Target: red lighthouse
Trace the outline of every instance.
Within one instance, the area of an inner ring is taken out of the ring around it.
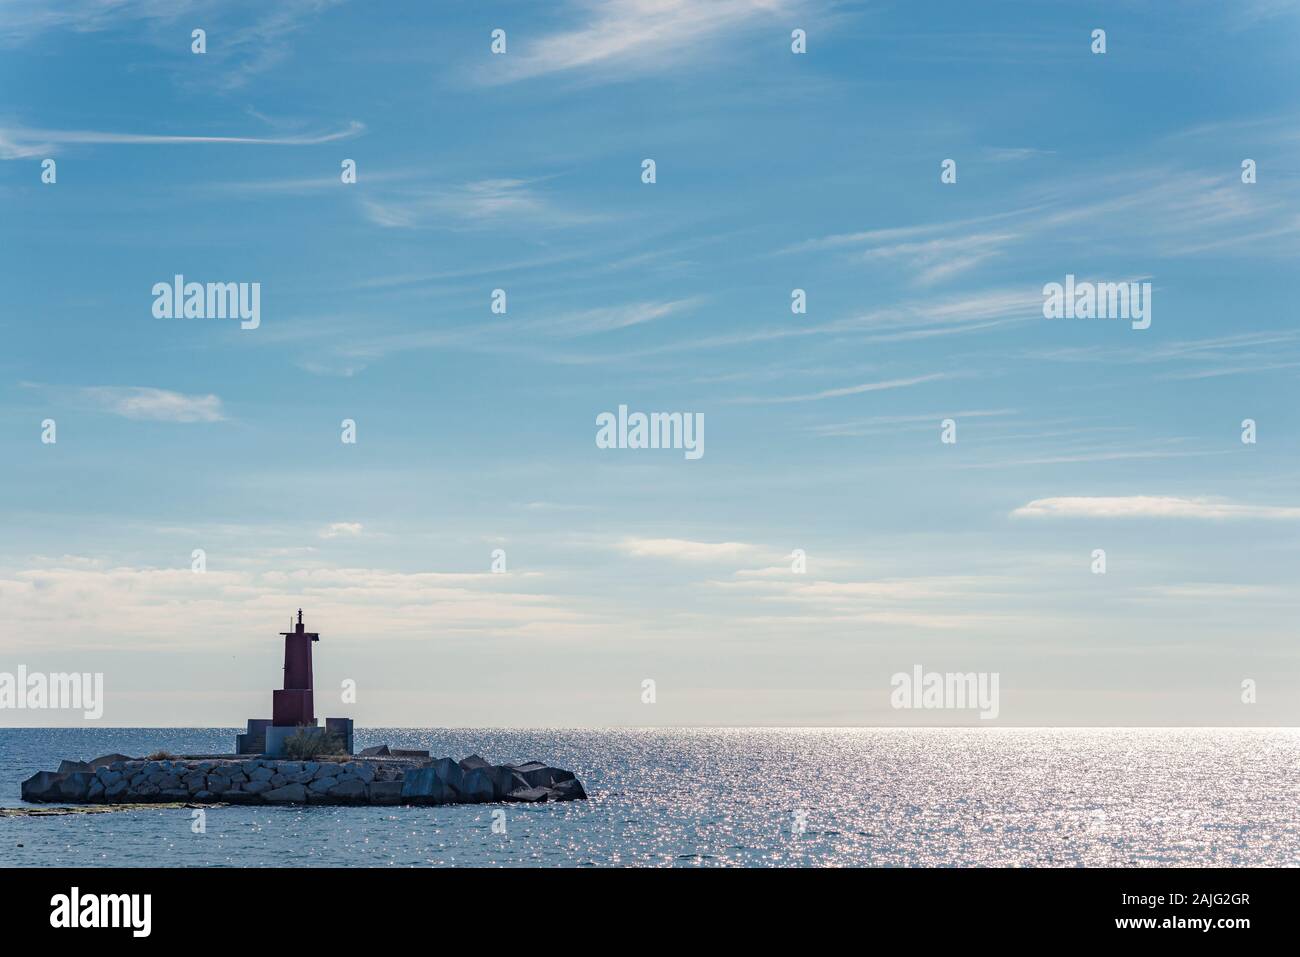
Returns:
[[[273,725],[278,727],[315,726],[313,695],[312,643],[319,640],[319,634],[305,632],[301,609],[299,609],[295,631],[280,633],[285,639],[284,669],[283,689],[273,691]]]
[[[314,711],[312,643],[319,640],[319,633],[306,632],[302,619],[303,613],[299,608],[297,621],[292,631],[280,633],[285,642],[283,677],[283,689],[273,690],[273,719],[249,718],[245,732],[236,737],[236,752],[241,755],[262,754],[273,757],[282,755],[286,740],[318,727]],[[337,740],[346,754],[353,753],[353,720],[349,718],[325,718],[325,730],[328,738]]]

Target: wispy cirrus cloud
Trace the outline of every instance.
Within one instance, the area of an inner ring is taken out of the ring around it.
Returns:
[[[221,38],[204,54],[222,68],[205,76],[219,88],[235,91],[288,58],[291,53],[290,38],[304,28],[314,17],[345,0],[278,0],[273,5],[239,0],[43,0],[39,3],[19,2],[0,2],[0,43],[13,47],[27,43],[44,34],[65,29],[87,34],[123,28],[135,40],[175,55],[190,56],[189,37],[191,26],[199,26]],[[178,27],[184,25],[183,42],[178,43]]]
[[[506,83],[551,74],[568,74],[580,71],[617,71],[627,75],[669,68],[688,59],[700,46],[721,35],[767,23],[783,23],[782,17],[797,8],[808,5],[781,0],[711,0],[705,4],[693,0],[586,0],[572,5],[577,20],[571,27],[535,39],[515,38],[508,56],[499,57],[478,75],[485,83]]]
[[[247,195],[261,201],[272,195],[292,196],[337,189],[340,185],[340,176],[337,170],[326,175],[294,178],[215,182],[190,187],[224,195]],[[377,171],[366,168],[363,180],[365,184],[393,182],[413,178],[418,172],[405,170]]]
[[[922,285],[928,285],[963,273],[1001,254],[1018,236],[1010,232],[976,233],[951,239],[938,237],[917,241],[872,247],[861,254],[861,261],[907,262],[916,270],[915,281]]]
[[[909,241],[927,241],[932,238],[972,227],[984,227],[994,223],[1016,220],[1041,211],[1042,207],[1025,207],[983,216],[969,217],[942,223],[931,223],[908,226],[881,228],[845,233],[836,233],[800,241],[778,250],[778,254],[828,251],[858,247],[873,247]]]
[[[703,542],[684,539],[628,537],[618,542],[616,546],[623,553],[632,557],[665,559],[692,563],[717,562],[730,563],[764,561],[773,559],[773,551],[764,546],[740,542]]]
[[[27,561],[19,567],[0,567],[0,601],[7,611],[0,623],[0,651],[27,646],[47,621],[76,609],[77,634],[68,636],[67,647],[156,648],[174,647],[176,615],[188,616],[212,640],[258,643],[269,622],[279,622],[290,609],[308,604],[314,617],[330,622],[331,631],[364,642],[380,627],[388,639],[426,641],[429,634],[570,639],[590,632],[590,603],[574,603],[539,591],[522,577],[491,574],[403,572],[365,567],[315,568],[287,571],[211,569],[197,576],[187,566],[169,568],[114,565],[76,557]]]
[[[933,373],[919,376],[857,384],[798,395],[775,397],[749,397],[731,400],[735,402],[749,404],[775,404],[809,402],[870,392],[881,391],[908,387],[950,377],[945,373]]]
[[[551,316],[524,322],[520,331],[559,338],[572,338],[602,333],[644,324],[679,314],[699,301],[694,299],[638,302],[571,312],[559,312]]]
[[[862,335],[864,342],[902,341],[927,338],[998,326],[1005,323],[1041,318],[1042,296],[1038,289],[1009,288],[977,291],[955,295],[909,300],[823,323],[804,327],[771,327],[741,334],[739,339],[748,336],[752,339],[815,335]],[[733,339],[717,343],[721,345],[731,344]]]
[[[355,325],[348,316],[332,322],[294,319],[281,323],[277,331],[260,340],[267,343],[300,342],[309,352],[298,360],[299,367],[316,375],[352,377],[366,368],[368,364],[394,354],[427,349],[458,350],[475,353],[548,357],[539,351],[543,344],[609,334],[686,314],[700,300],[690,299],[620,303],[577,310],[552,307],[533,317],[504,319],[495,323],[451,324],[432,328],[396,323],[360,337],[354,333]]]
[[[278,146],[299,146],[316,145],[354,137],[365,130],[364,123],[352,121],[345,127],[327,132],[267,137],[251,137],[110,132],[106,131],[33,129],[19,126],[0,127],[0,159],[17,159],[50,154],[57,146],[72,145],[183,145],[206,144]]]
[[[1293,520],[1300,519],[1300,506],[1265,506],[1228,503],[1206,498],[1193,499],[1169,496],[1117,496],[1113,497],[1059,497],[1036,499],[1014,510],[1011,515],[1022,517],[1148,518],[1239,519],[1264,519]]]
[[[9,43],[21,43],[49,30],[70,29],[79,32],[98,32],[132,21],[173,19],[182,13],[193,12],[194,3],[171,0],[140,0],[130,3],[107,0],[45,0],[41,3],[8,2],[0,3],[0,38]]]
[[[1056,151],[1029,147],[989,147],[984,150],[984,155],[990,160],[996,162],[1011,162],[1055,155]]]
[[[1012,624],[1022,617],[1008,600],[1006,589],[1015,585],[1014,580],[992,576],[940,576],[849,581],[812,579],[790,574],[788,567],[783,574],[756,576],[739,574],[731,581],[709,581],[708,586],[722,596],[731,595],[743,603],[742,620],[752,624],[797,623],[804,626],[838,627],[871,624],[938,629],[961,629]],[[764,606],[760,612],[755,612],[756,602]]]
[[[970,410],[925,414],[877,416],[851,421],[813,425],[807,430],[819,436],[863,436],[888,434],[915,427],[931,428],[948,416],[959,420],[1006,416],[1016,414],[1016,409],[997,409],[993,410]]]
[[[1289,329],[1273,329],[1197,339],[1175,340],[1138,350],[1099,346],[1067,347],[1037,350],[1026,353],[1029,358],[1061,362],[1087,362],[1107,365],[1162,364],[1172,367],[1157,377],[1166,380],[1213,378],[1242,374],[1259,375],[1263,372],[1300,367],[1300,331]],[[1173,368],[1179,365],[1192,365],[1191,369]]]
[[[955,468],[975,470],[998,470],[1030,466],[1132,461],[1194,458],[1225,454],[1220,450],[1180,450],[1175,448],[1155,447],[1121,448],[1094,447],[1042,455],[1028,455],[1015,459],[1000,458],[991,460],[957,464]]]
[[[860,314],[816,324],[800,325],[790,324],[761,326],[709,336],[685,337],[633,351],[567,357],[563,360],[577,364],[641,361],[654,356],[773,343],[783,340],[833,336],[867,344],[921,340],[997,328],[1007,324],[1042,319],[1042,297],[1038,288],[984,290],[967,294],[906,301]],[[732,401],[750,402],[747,398]]]
[[[760,582],[773,579],[788,579],[792,574],[791,563],[795,556],[790,548],[780,548],[767,544],[733,541],[712,542],[678,538],[658,538],[627,536],[608,545],[628,557],[661,560],[700,566],[714,565],[731,566],[734,580],[727,582],[709,582],[710,585],[744,587],[743,582],[749,581]],[[805,552],[801,559],[819,571],[855,568],[859,563],[820,553],[810,558]]]
[[[491,178],[450,185],[393,190],[364,198],[361,206],[370,223],[383,227],[407,229],[449,225],[466,226],[495,224],[505,221],[555,227],[603,221],[604,216],[560,208],[535,185],[537,181],[513,178]]]
[[[80,400],[103,411],[129,419],[184,423],[201,422],[217,422],[225,419],[220,398],[214,394],[190,395],[168,390],[146,387],[97,386],[81,388],[75,392]]]
[[[333,522],[320,531],[320,538],[331,539],[345,537],[358,537],[365,531],[361,522]]]
[[[916,226],[891,227],[810,238],[779,251],[784,254],[837,251],[850,263],[901,269],[918,285],[935,285],[996,261],[1024,261],[1025,253],[1047,245],[1092,250],[1103,235],[1108,251],[1127,255],[1188,256],[1231,251],[1254,255],[1265,249],[1272,256],[1292,256],[1300,242],[1300,201],[1289,184],[1269,194],[1243,188],[1236,172],[1173,169],[1161,164],[1136,169],[1068,178],[1068,187],[1054,181],[1025,189],[1016,208],[987,215]],[[1111,228],[1117,220],[1126,224],[1121,232]]]

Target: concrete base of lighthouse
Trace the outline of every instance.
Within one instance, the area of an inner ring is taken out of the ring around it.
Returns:
[[[311,730],[323,730],[334,735],[342,745],[343,753],[349,755],[353,754],[353,720],[346,718],[327,718],[324,730],[319,725],[297,726],[268,726],[265,730],[265,737],[263,755],[272,758],[280,758],[285,756],[285,742],[304,729]]]
[[[285,742],[299,731],[297,726],[285,727],[269,726],[266,731],[264,756],[278,758],[285,756]]]

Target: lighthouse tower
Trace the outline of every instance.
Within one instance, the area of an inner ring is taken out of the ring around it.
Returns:
[[[273,726],[280,727],[316,726],[313,698],[312,643],[319,640],[319,634],[305,632],[301,609],[299,609],[295,631],[280,633],[285,640],[283,689],[273,691]]]
[[[292,631],[279,633],[284,639],[283,689],[273,690],[273,717],[269,719],[248,718],[246,732],[237,736],[236,751],[240,755],[263,754],[269,757],[282,756],[285,741],[305,729],[319,727],[314,712],[313,668],[312,663],[313,643],[319,641],[319,634],[305,631],[303,612],[299,609]],[[353,720],[349,718],[326,718],[325,730],[341,743],[346,754],[353,754]]]

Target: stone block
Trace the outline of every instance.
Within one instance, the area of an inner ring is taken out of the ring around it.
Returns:
[[[336,799],[353,801],[361,799],[366,793],[366,784],[357,777],[350,777],[340,781],[327,792],[331,798]]]
[[[460,792],[463,800],[468,803],[483,803],[495,800],[496,790],[494,786],[493,768],[489,767],[476,767],[470,770],[465,774]]]
[[[20,791],[22,800],[30,802],[44,802],[56,800],[56,787],[62,777],[56,772],[40,771],[22,782]]]
[[[395,805],[402,802],[403,783],[399,781],[376,781],[369,784],[366,789],[369,802],[376,805]]]
[[[299,784],[288,784],[281,787],[271,789],[263,793],[263,799],[269,803],[305,803],[307,798],[306,788]]]
[[[458,762],[461,769],[466,772],[481,768],[488,768],[493,766],[480,756],[476,754],[469,756]]]
[[[578,779],[574,777],[558,783],[550,788],[551,800],[556,801],[581,800],[587,798],[586,792]]]
[[[506,796],[505,800],[513,802],[534,803],[545,802],[548,798],[549,794],[547,789],[538,787],[516,789]]]
[[[429,804],[438,805],[454,802],[459,795],[437,776],[434,768],[424,767],[408,770],[402,779],[401,799],[404,804]]]

